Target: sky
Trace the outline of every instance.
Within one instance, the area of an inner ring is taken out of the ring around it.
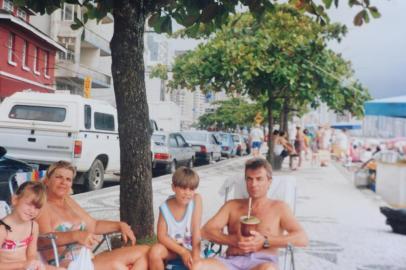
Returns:
[[[378,19],[372,19],[369,23],[359,27],[353,25],[352,21],[357,11],[356,7],[350,8],[346,5],[347,0],[341,0],[339,9],[333,9],[328,12],[332,20],[346,24],[349,29],[349,32],[340,44],[336,44],[331,46],[336,52],[341,52],[344,58],[352,62],[355,73],[355,77],[359,79],[362,84],[368,88],[373,98],[379,98],[403,95],[406,95],[406,0],[371,0],[372,5],[377,6],[382,16]]]
[[[332,44],[331,47],[334,51],[342,53],[344,58],[351,61],[355,72],[355,77],[366,87],[367,87],[373,98],[379,98],[406,95],[406,0],[371,0],[371,4],[378,8],[382,16],[378,19],[372,19],[369,23],[359,27],[353,25],[353,19],[358,10],[356,7],[350,8],[347,4],[348,0],[340,0],[340,5],[338,9],[332,8],[328,11],[332,21],[339,22],[347,25],[349,32],[340,44]],[[170,42],[172,47],[179,50],[192,49],[198,42],[191,40],[179,40]]]

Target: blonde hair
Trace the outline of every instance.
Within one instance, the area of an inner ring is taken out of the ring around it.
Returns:
[[[172,176],[172,184],[176,187],[185,188],[189,188],[193,190],[197,188],[199,184],[200,179],[198,175],[193,169],[185,167],[182,166],[177,169]]]
[[[75,178],[76,174],[76,170],[75,168],[70,162],[64,161],[61,160],[61,161],[56,162],[49,166],[46,172],[46,178],[49,179],[53,174],[56,170],[61,168],[70,170],[73,174],[73,178]]]
[[[23,198],[25,196],[33,194],[36,197],[32,199],[31,203],[38,209],[42,208],[45,203],[47,199],[46,194],[46,189],[45,185],[41,182],[36,182],[30,181],[24,183],[20,185],[15,194],[16,198],[19,199]]]

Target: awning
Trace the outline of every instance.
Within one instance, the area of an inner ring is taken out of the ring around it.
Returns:
[[[399,97],[394,97],[381,99],[365,102],[364,106],[365,110],[365,115],[385,116],[394,117],[406,118],[406,96],[397,96]]]
[[[330,127],[334,129],[344,129],[348,130],[361,129],[361,124],[359,123],[335,123],[337,124],[332,124]]]

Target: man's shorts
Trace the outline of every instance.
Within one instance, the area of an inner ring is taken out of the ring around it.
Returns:
[[[261,142],[259,141],[256,141],[252,142],[252,148],[255,149],[260,149],[261,145]]]
[[[271,263],[277,266],[278,264],[278,257],[275,255],[268,253],[260,252],[256,252],[258,253],[252,253],[244,255],[238,256],[216,257],[216,259],[220,261],[222,263],[230,270],[247,270],[255,267],[261,264],[266,263]]]

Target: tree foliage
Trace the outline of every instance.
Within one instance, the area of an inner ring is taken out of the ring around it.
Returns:
[[[329,107],[338,112],[349,111],[355,114],[362,114],[362,103],[369,98],[367,91],[358,83],[354,84],[346,83],[353,80],[353,72],[349,63],[327,48],[327,42],[333,39],[340,40],[346,32],[346,27],[338,24],[321,25],[313,21],[310,17],[288,5],[282,5],[263,15],[263,19],[257,20],[248,13],[236,15],[227,25],[222,27],[207,43],[199,45],[197,49],[178,57],[172,67],[173,78],[168,84],[170,88],[175,89],[179,87],[193,90],[200,89],[204,91],[220,91],[224,90],[229,93],[246,95],[255,100],[262,96],[266,96],[271,130],[273,125],[273,112],[280,111],[288,113],[292,111],[300,112],[309,106],[316,107],[322,102],[326,102]]]
[[[238,9],[247,7],[256,17],[261,18],[265,12],[273,9],[277,0],[205,0],[201,1],[181,0],[84,0],[13,0],[17,5],[26,6],[41,14],[50,13],[68,3],[79,5],[84,8],[83,18],[75,17],[72,27],[76,29],[85,25],[88,20],[95,19],[99,21],[110,12],[114,18],[114,34],[110,44],[112,55],[112,72],[118,113],[121,154],[120,215],[121,219],[129,223],[140,237],[151,235],[153,231],[152,192],[150,155],[149,122],[149,117],[144,78],[145,72],[143,56],[144,46],[143,37],[146,22],[158,32],[171,33],[173,20],[187,28],[184,33],[190,36],[197,36],[201,33],[208,35],[223,25],[229,22],[230,15],[235,14]],[[333,0],[325,0],[320,4],[315,0],[289,0],[297,9],[302,10],[314,15],[320,24],[324,24],[329,21],[325,9],[333,5]],[[377,9],[370,5],[370,0],[348,0],[348,4],[360,7],[362,15],[357,15],[355,22],[358,25],[369,20],[368,13],[375,17],[379,16]],[[256,69],[246,70],[243,76],[250,76]],[[271,64],[263,69],[273,69]],[[338,6],[339,0],[334,0],[334,4]],[[234,61],[239,61],[234,56]]]
[[[212,105],[215,107],[214,112],[206,113],[199,118],[199,126],[202,128],[214,128],[224,130],[231,129],[235,129],[239,126],[240,127],[248,127],[253,125],[255,116],[259,112],[264,116],[266,112],[264,105],[261,101],[253,103],[249,103],[244,99],[240,97],[236,97],[228,100],[214,102]]]

